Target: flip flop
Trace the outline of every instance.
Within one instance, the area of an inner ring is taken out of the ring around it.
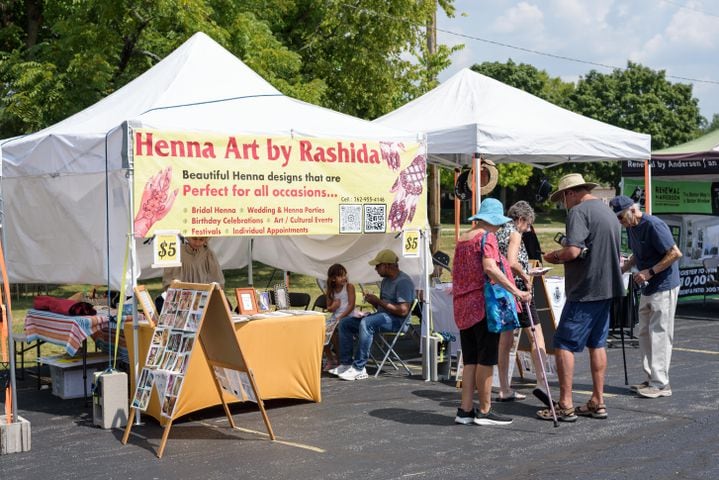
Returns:
[[[548,407],[550,407],[550,399],[547,393],[543,390],[539,388],[535,388],[532,392],[535,397]]]
[[[520,401],[526,399],[526,395],[519,393],[515,391],[512,391],[511,395],[507,397],[496,396],[495,401],[500,402],[507,402]]]

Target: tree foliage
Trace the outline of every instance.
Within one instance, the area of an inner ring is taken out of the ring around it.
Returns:
[[[651,134],[653,150],[679,144],[697,137],[706,121],[700,114],[697,99],[692,96],[692,85],[668,82],[663,71],[655,71],[630,61],[625,70],[615,70],[608,75],[592,70],[575,84],[553,77],[531,65],[517,64],[510,60],[506,63],[496,62],[487,62],[471,67],[476,71],[580,114],[629,130]],[[618,185],[621,170],[618,162],[567,163],[547,170],[526,170],[526,179],[516,171],[508,178],[500,179],[500,185],[516,187],[529,184],[530,189],[536,188],[543,177],[555,185],[560,177],[568,172],[580,173],[589,181],[594,181],[606,185]],[[719,129],[719,116],[715,115],[712,125]]]
[[[437,73],[448,66],[450,53],[460,47],[439,46],[433,55],[426,48],[426,25],[438,4],[449,16],[454,14],[453,0],[361,0],[112,0],[22,0],[0,2],[0,138],[30,132],[47,126],[83,109],[126,84],[166,56],[197,31],[203,31],[236,55],[276,87],[288,95],[364,118],[373,118],[390,111],[434,86]]]
[[[713,131],[719,129],[719,114],[715,113],[712,118],[711,123],[710,121],[704,130],[705,134]]]
[[[580,79],[574,92],[570,97],[573,110],[583,115],[620,127],[639,132],[650,134],[652,138],[652,148],[656,150],[683,143],[697,137],[700,133],[705,120],[700,113],[697,99],[693,97],[691,84],[673,83],[666,80],[664,71],[656,71],[629,61],[625,70],[618,69],[609,74],[603,74],[593,70]]]

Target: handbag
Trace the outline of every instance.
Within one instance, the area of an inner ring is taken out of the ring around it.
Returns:
[[[498,284],[492,284],[485,272],[485,284],[484,288],[485,304],[485,308],[488,330],[493,333],[499,333],[503,331],[512,330],[520,327],[517,313],[515,305],[514,296],[502,286]],[[486,232],[482,239],[481,247],[483,252],[486,236]],[[506,275],[503,265],[500,259],[499,265],[502,272]]]

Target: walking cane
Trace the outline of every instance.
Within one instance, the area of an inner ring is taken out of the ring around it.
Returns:
[[[554,404],[552,399],[545,368],[543,352],[539,348],[536,337],[536,333],[535,324],[532,312],[530,308],[530,302],[526,302],[523,304],[527,311],[528,317],[530,321],[530,328],[535,348],[540,361],[539,361],[545,388],[549,402],[549,406],[552,414],[555,429],[559,426]]]
[[[630,279],[628,291],[627,306],[627,313],[631,323],[632,318],[634,310],[634,292],[633,281]],[[624,371],[625,381],[625,385],[628,385],[628,378],[626,360],[625,344],[624,333],[624,328],[623,323],[620,319],[620,335],[622,351]]]
[[[630,276],[627,292],[626,310],[625,315],[629,320],[630,327],[634,325],[635,305],[636,300],[635,293],[635,284],[632,278]],[[628,376],[626,362],[626,357],[624,333],[624,329],[623,322],[620,322],[620,335],[623,359],[623,363],[625,380],[625,385],[628,385]]]

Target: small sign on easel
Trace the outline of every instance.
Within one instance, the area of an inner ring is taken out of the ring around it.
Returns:
[[[150,343],[144,367],[140,375],[131,404],[130,416],[122,440],[123,445],[127,443],[136,410],[146,411],[154,391],[158,395],[165,428],[157,454],[158,458],[162,456],[172,423],[183,412],[176,407],[183,403],[183,399],[192,395],[193,384],[186,385],[185,378],[192,375],[192,370],[203,366],[190,360],[192,355],[203,355],[212,370],[216,391],[222,403],[231,427],[236,428],[223,394],[224,390],[242,401],[252,401],[257,403],[271,439],[275,438],[252,372],[246,363],[239,344],[224,294],[217,284],[191,284],[174,281],[167,291],[167,295]]]

